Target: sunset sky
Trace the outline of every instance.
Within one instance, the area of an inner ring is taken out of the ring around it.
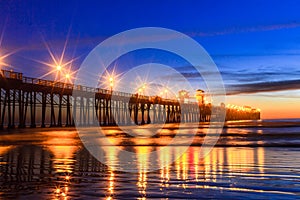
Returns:
[[[262,118],[300,118],[300,22],[299,1],[226,1],[162,1],[73,1],[22,1],[0,1],[0,8],[0,55],[12,54],[1,61],[4,68],[23,72],[26,76],[39,77],[46,73],[48,69],[38,61],[51,62],[46,43],[58,58],[60,55],[68,38],[64,60],[76,59],[72,65],[74,69],[78,68],[90,51],[103,40],[113,35],[126,30],[141,27],[162,27],[176,30],[191,37],[203,46],[216,63],[223,78],[227,93],[227,103],[242,105],[248,105],[262,109]],[[122,72],[127,66],[150,62],[160,62],[172,66],[179,71],[197,87],[201,87],[199,77],[195,76],[195,71],[184,61],[164,52],[150,51],[136,52],[124,59],[117,62]]]

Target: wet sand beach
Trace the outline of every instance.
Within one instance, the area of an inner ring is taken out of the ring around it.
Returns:
[[[177,160],[171,162],[184,146],[178,145],[168,146],[164,152],[157,155],[157,161],[150,160],[147,154],[139,154],[137,153],[155,151],[165,145],[173,138],[175,133],[179,134],[183,139],[188,136],[191,126],[182,132],[176,132],[176,125],[169,124],[160,131],[158,135],[148,138],[137,138],[129,137],[116,127],[104,127],[109,136],[120,149],[127,149],[138,154],[127,161],[136,166],[137,171],[131,173],[118,170],[124,161],[109,145],[106,149],[103,158],[108,166],[95,159],[82,144],[75,128],[17,129],[12,132],[4,131],[0,133],[0,182],[1,186],[0,199],[154,199],[197,199],[201,198],[228,199],[292,199],[299,198],[300,192],[300,120],[266,120],[264,121],[228,122],[225,127],[216,145],[206,157],[200,158],[201,142],[206,134],[207,124],[201,124],[191,146]],[[148,172],[154,162],[163,168]]]

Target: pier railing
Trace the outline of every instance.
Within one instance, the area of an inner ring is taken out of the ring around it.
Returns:
[[[77,90],[80,91],[97,93],[106,94],[112,94],[116,96],[127,97],[132,97],[136,95],[136,94],[127,93],[118,91],[114,91],[98,88],[89,87],[80,85],[76,85],[68,83],[56,81],[46,80],[44,79],[34,78],[23,76],[23,74],[18,72],[11,71],[5,70],[1,70],[1,74],[3,78],[10,79],[20,80],[24,83],[29,84],[34,84],[44,86],[53,87],[63,89]],[[155,96],[138,95],[140,99],[147,100],[155,98],[157,96]],[[163,101],[174,102],[178,102],[177,100],[171,99],[161,98],[165,100]]]

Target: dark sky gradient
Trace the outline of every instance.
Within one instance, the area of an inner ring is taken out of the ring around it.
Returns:
[[[69,60],[76,57],[73,67],[78,68],[85,57],[95,46],[105,39],[122,31],[134,28],[150,26],[169,28],[185,33],[197,41],[205,48],[215,61],[222,75],[229,94],[252,93],[259,93],[262,97],[266,97],[265,92],[281,91],[285,94],[278,93],[278,97],[282,96],[287,99],[289,93],[291,98],[300,87],[299,83],[300,77],[300,1],[184,1],[58,1],[27,1],[0,1],[0,30],[3,34],[0,50],[0,54],[15,52],[4,60],[17,71],[21,71],[30,76],[40,76],[45,73],[46,68],[34,60],[52,62],[43,40],[48,44],[58,58],[68,37],[68,43],[65,58]],[[185,62],[168,55],[149,51],[142,53],[138,52],[123,62],[127,62],[131,65],[143,62],[160,61],[178,68],[184,75],[192,80],[195,79],[195,74]]]

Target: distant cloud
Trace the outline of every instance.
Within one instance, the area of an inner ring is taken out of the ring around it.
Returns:
[[[248,94],[250,94],[262,92],[273,92],[277,91],[294,90],[300,89],[300,79],[298,80],[286,80],[282,81],[264,82],[255,83],[245,84],[231,85],[227,85],[226,89],[227,93],[227,95]]]
[[[220,31],[208,32],[191,32],[187,34],[193,37],[195,37],[199,36],[200,37],[212,36],[223,35],[239,33],[253,32],[266,31],[270,31],[283,29],[287,29],[300,27],[300,23],[298,22],[290,22],[292,23],[275,24],[267,25],[263,25],[248,27],[237,27],[231,28],[224,30]]]
[[[229,95],[248,94],[252,94],[264,92],[270,92],[292,90],[300,89],[300,80],[297,78],[300,77],[300,70],[295,69],[283,70],[280,68],[273,67],[267,69],[263,68],[244,70],[224,69],[219,73],[221,74],[225,84],[227,93]],[[190,66],[183,66],[176,68],[184,77],[190,81],[199,83],[204,81],[202,76],[205,76],[211,80],[214,80],[215,74],[217,72],[203,71],[201,74],[194,69]],[[165,78],[171,81],[182,81],[174,74],[164,75],[162,78]]]
[[[285,79],[287,77],[299,77],[300,75],[300,70],[287,70],[283,71],[282,69],[278,69],[275,67],[272,68],[259,70],[261,69],[252,69],[248,70],[242,69],[244,70],[226,69],[220,70],[220,73],[225,81],[233,81],[238,83],[242,83],[261,82],[265,81]],[[190,66],[184,66],[180,67],[176,67],[176,70],[182,74],[185,78],[192,79],[198,79],[202,76],[208,76],[212,77],[216,75],[217,72],[208,71],[208,70],[204,71],[201,71],[201,76],[200,74],[194,67]],[[166,77],[164,78],[168,78],[172,79],[178,76],[175,74],[169,74],[164,76]]]
[[[295,77],[295,78],[300,76],[300,71],[277,71],[273,70],[275,71],[263,71],[259,72],[243,71],[232,72],[228,71],[221,72],[222,75],[225,80],[233,80],[239,83],[245,83],[262,82],[278,80],[283,80],[287,78],[285,77]],[[291,79],[293,78],[288,78]]]
[[[277,93],[273,93],[269,94],[268,92],[268,94],[264,93],[265,94],[259,94],[260,97],[276,98],[283,98],[294,99],[298,99],[300,98],[300,94],[295,93],[291,94],[285,94]]]

